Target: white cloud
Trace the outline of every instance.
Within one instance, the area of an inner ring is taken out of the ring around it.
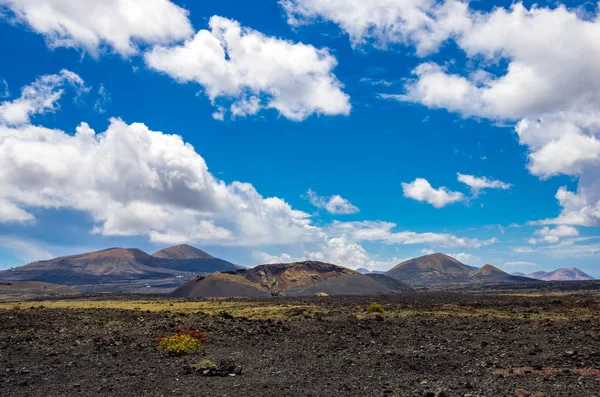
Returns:
[[[330,263],[354,269],[361,268],[366,268],[371,270],[380,269],[387,269],[402,261],[402,259],[396,258],[383,259],[366,251],[362,245],[345,237],[333,237],[325,239],[312,250],[305,250],[302,255],[295,256],[285,253],[278,255],[272,255],[261,251],[257,251],[252,254],[257,263],[285,263],[309,260]]]
[[[11,14],[5,13],[5,17],[10,18],[29,25],[32,30],[43,35],[51,48],[62,47],[70,47],[84,50],[96,57],[106,47],[123,56],[128,56],[138,53],[140,44],[148,45],[173,43],[185,39],[194,33],[186,10],[167,0],[114,0],[92,1],[68,0],[0,0],[0,11],[4,7],[11,10]],[[0,12],[0,19],[4,15]]]
[[[309,189],[307,193],[307,197],[312,205],[318,208],[322,209],[326,209],[329,213],[334,214],[353,214],[359,212],[359,208],[353,205],[349,200],[345,199],[338,195],[334,195],[329,197],[325,197],[319,196],[313,191]]]
[[[263,109],[275,109],[288,119],[300,121],[313,114],[334,115],[348,115],[351,108],[348,95],[343,92],[341,84],[332,72],[338,61],[325,49],[318,49],[312,46],[267,36],[257,31],[243,27],[236,21],[213,15],[209,22],[210,30],[201,30],[192,38],[181,45],[172,47],[157,46],[145,55],[147,66],[167,74],[181,82],[196,82],[203,86],[205,93],[213,103],[230,101],[229,111],[235,116],[253,115]],[[224,108],[218,108],[215,119],[220,119]]]
[[[97,133],[86,123],[80,123],[74,135],[26,123],[13,126],[14,117],[0,118],[0,209],[3,222],[32,222],[34,218],[27,208],[68,208],[88,212],[96,224],[92,232],[107,235],[148,235],[152,241],[168,243],[198,241],[235,245],[282,244],[312,240],[319,236],[319,230],[312,225],[308,214],[293,209],[284,201],[276,197],[264,198],[250,184],[238,182],[227,184],[215,178],[209,171],[204,159],[178,136],[151,130],[142,123],[128,124],[119,119],[111,119],[108,128],[103,133]],[[17,101],[32,103],[18,120],[25,122],[30,114],[55,109],[55,103],[62,92],[50,84],[41,84],[45,89],[39,89],[40,81],[61,84],[66,76],[83,85],[82,79],[64,70],[61,75],[43,76],[30,87],[24,88],[24,95]],[[9,108],[13,103],[2,103],[2,109]]]
[[[220,121],[224,121],[225,119],[226,112],[227,112],[225,108],[221,106],[219,106],[212,114],[213,119]]]
[[[464,25],[469,24],[467,16],[468,4],[458,1],[413,0],[381,0],[375,1],[353,0],[279,0],[288,17],[288,24],[298,26],[320,20],[330,21],[340,26],[343,31],[348,34],[353,46],[360,46],[368,43],[372,43],[381,49],[394,44],[415,44],[418,55],[425,55],[436,50],[441,43],[458,31],[462,31]]]
[[[511,250],[516,253],[534,253],[535,251],[533,248],[529,247],[515,247]]]
[[[106,112],[106,108],[108,104],[111,100],[111,96],[110,95],[103,84],[101,84],[97,92],[98,97],[94,105],[94,108],[97,112],[102,114]]]
[[[347,222],[334,221],[327,229],[328,234],[334,236],[342,236],[354,241],[377,241],[389,244],[409,245],[412,244],[426,244],[435,247],[441,247],[450,248],[454,247],[463,248],[478,248],[494,244],[499,241],[495,238],[485,240],[473,239],[461,237],[446,233],[420,233],[409,231],[404,231],[396,232],[392,230],[397,227],[396,223],[377,221]]]
[[[6,200],[0,199],[0,224],[5,223],[26,223],[32,222],[36,219],[33,215],[22,209],[18,207],[14,204]]]
[[[577,194],[559,190],[557,195],[564,205],[560,217],[545,222],[590,226],[599,224],[600,186],[597,182],[600,171],[600,49],[597,38],[600,34],[600,23],[598,8],[592,12],[582,13],[580,8],[569,9],[564,5],[549,7],[532,6],[529,10],[521,3],[515,3],[508,9],[499,6],[489,12],[470,10],[464,12],[462,22],[445,38],[453,40],[468,58],[468,69],[461,69],[452,62],[443,63],[425,62],[413,69],[414,78],[406,83],[404,92],[384,94],[384,98],[417,103],[433,108],[445,109],[469,117],[485,118],[507,124],[514,123],[519,142],[528,148],[528,170],[543,179],[562,174],[580,177]],[[382,8],[381,3],[364,3],[369,12],[375,13]],[[361,19],[347,22],[361,27]],[[434,13],[435,23],[444,24]],[[410,44],[420,45],[414,39]]]
[[[480,257],[467,253],[462,252],[460,253],[455,253],[447,254],[450,256],[465,264],[472,265],[475,263],[479,263],[481,259]]]
[[[31,116],[56,111],[57,107],[57,102],[64,93],[64,87],[68,85],[73,86],[78,93],[87,90],[82,79],[76,74],[67,70],[62,70],[60,74],[44,75],[31,84],[23,88],[20,97],[12,101],[5,101],[0,103],[0,122],[10,125],[16,125],[28,123]]]
[[[535,267],[539,266],[536,263],[527,261],[511,261],[509,262],[505,262],[503,266],[503,267],[508,268],[516,268],[531,267]]]
[[[8,84],[5,79],[2,79],[2,83],[4,87],[3,90],[3,91],[0,95],[0,99],[4,99],[10,97],[10,92]]]
[[[561,238],[566,237],[574,237],[579,236],[579,231],[575,227],[571,226],[564,225],[560,225],[553,228],[547,226],[540,229],[536,230],[534,234],[541,237],[538,239],[532,238],[527,241],[531,244],[536,244],[544,242],[544,243],[555,244],[559,242]]]
[[[463,201],[467,198],[462,193],[451,191],[444,187],[441,187],[437,189],[433,188],[427,180],[423,178],[416,178],[413,182],[407,183],[402,183],[404,197],[410,198],[422,202],[426,202],[432,205],[436,208],[441,208],[447,205],[457,202]]]
[[[119,119],[111,119],[109,127],[103,133],[95,133],[85,122],[78,125],[75,135],[30,125],[16,129],[0,126],[0,198],[25,211],[28,207],[57,208],[70,208],[90,213],[96,224],[93,231],[105,235],[148,235],[152,241],[167,243],[198,241],[235,245],[256,245],[275,241],[283,244],[311,239],[314,234],[307,214],[293,209],[280,198],[264,198],[249,184],[234,182],[228,185],[214,177],[209,171],[202,157],[178,136],[150,130],[142,123],[127,124]]]
[[[256,265],[268,264],[283,263],[289,263],[296,262],[302,260],[301,258],[295,258],[288,254],[284,253],[280,255],[272,255],[266,252],[262,251],[253,251],[251,255],[253,260],[255,261]]]
[[[484,189],[499,189],[506,190],[510,189],[512,185],[498,180],[492,180],[485,177],[476,177],[472,175],[468,175],[457,173],[457,177],[458,181],[468,185],[471,189],[473,196],[477,197],[480,192]]]
[[[151,130],[143,123],[129,123],[113,117],[106,130],[97,133],[85,122],[80,123],[74,134],[31,124],[25,117],[22,124],[9,124],[0,118],[0,221],[5,222],[34,222],[34,213],[47,208],[76,210],[87,214],[93,221],[92,233],[110,236],[144,236],[156,243],[170,244],[200,242],[204,244],[253,247],[265,246],[303,247],[303,255],[278,256],[278,262],[302,258],[327,261],[353,267],[381,268],[399,262],[398,258],[387,259],[371,254],[362,246],[360,242],[380,242],[386,244],[424,244],[434,247],[476,248],[496,243],[496,239],[482,240],[459,237],[444,233],[419,233],[408,231],[394,231],[396,224],[384,222],[337,222],[324,226],[314,225],[309,214],[294,209],[279,197],[264,197],[250,184],[236,181],[228,184],[218,179],[210,172],[203,158],[179,136]],[[348,211],[350,207],[334,197],[324,201],[327,210]],[[54,109],[59,96],[51,96],[50,105],[34,109]],[[255,260],[275,260],[256,252]],[[46,91],[40,89],[39,95],[46,98]],[[36,104],[38,97],[29,98]]]
[[[600,200],[598,196],[600,195],[600,188],[597,181],[588,179],[596,174],[596,172],[591,172],[582,176],[579,181],[579,192],[575,193],[568,191],[566,187],[560,187],[556,193],[556,197],[562,209],[560,214],[557,218],[531,222],[529,224],[551,224],[581,226],[600,226]]]
[[[420,251],[423,255],[427,255],[434,254],[435,252],[435,250],[428,248],[423,248],[425,249],[421,249]]]

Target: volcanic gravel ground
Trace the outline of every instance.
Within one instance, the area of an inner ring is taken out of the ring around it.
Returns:
[[[1,397],[18,396],[404,396],[516,396],[524,389],[537,396],[600,396],[600,298],[594,296],[524,297],[431,292],[385,297],[334,297],[299,299],[277,299],[288,304],[311,304],[323,308],[323,313],[307,314],[301,309],[291,310],[287,318],[280,320],[253,320],[220,315],[147,312],[112,309],[32,309],[0,311],[0,393]],[[157,349],[155,338],[162,333],[171,334],[176,326],[201,330],[210,339],[203,354],[171,357]],[[200,359],[227,360],[243,367],[243,374],[235,377],[206,377],[188,368]],[[508,317],[422,314],[397,316],[403,309],[413,309],[434,312],[450,306],[464,309],[494,310]],[[563,320],[536,318],[584,307],[593,317]],[[386,312],[383,316],[361,312],[373,299],[384,305]],[[256,300],[256,305],[273,304],[274,299]]]

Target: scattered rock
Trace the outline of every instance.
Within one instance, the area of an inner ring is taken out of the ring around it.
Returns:
[[[515,396],[520,397],[531,397],[531,393],[527,390],[523,389],[516,389],[515,392]]]
[[[219,365],[201,366],[191,366],[187,367],[192,369],[191,370],[202,374],[202,376],[223,376],[221,377],[230,376],[237,376],[242,374],[242,367],[228,361],[222,361]]]
[[[564,352],[563,356],[566,357],[573,357],[577,355],[577,351],[575,350],[568,350]]]

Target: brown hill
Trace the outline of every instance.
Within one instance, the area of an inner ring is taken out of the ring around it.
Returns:
[[[471,273],[471,269],[459,261],[447,255],[439,253],[435,253],[408,260],[397,265],[384,274],[409,284],[437,284],[467,282]]]
[[[171,259],[215,259],[213,256],[197,248],[191,246],[187,244],[183,244],[166,248],[155,253],[152,256],[156,258]]]
[[[11,282],[5,281],[0,281],[0,295],[47,295],[70,294],[76,293],[76,291],[70,287],[67,286],[41,282],[23,282],[15,281]]]
[[[503,278],[509,275],[497,267],[487,264],[482,267],[477,269],[471,274],[470,278]]]
[[[277,264],[261,265],[251,269],[247,269],[196,277],[173,292],[172,296],[189,297],[247,297],[284,295],[289,296],[304,296],[320,294],[335,295],[365,295],[394,292],[393,290],[367,276],[350,269],[326,263],[311,261],[286,264]]]
[[[488,264],[480,268],[475,268],[464,264],[454,258],[444,254],[437,253],[408,260],[399,264],[384,274],[409,284],[418,285],[462,283],[471,283],[476,282],[480,283],[495,282],[531,282],[536,281],[530,278],[511,275],[493,266]]]
[[[530,278],[519,276],[509,274],[496,267],[489,264],[487,264],[482,267],[476,270],[471,273],[470,278],[482,282],[493,282],[497,281],[514,282],[532,282],[536,280]]]
[[[188,279],[198,274],[233,270],[239,267],[221,259],[215,258],[201,251],[189,246],[185,247],[179,246],[163,250],[160,257],[151,256],[138,249],[113,248],[76,255],[60,257],[54,259],[34,262],[14,269],[0,271],[0,280],[25,281],[37,281],[70,285],[96,285],[108,283],[128,283],[135,282],[143,285],[145,281],[156,280],[168,280],[174,287],[180,285],[182,280]],[[169,255],[183,257],[183,259],[173,259],[165,257]]]

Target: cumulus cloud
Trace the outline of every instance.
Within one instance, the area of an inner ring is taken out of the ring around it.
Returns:
[[[348,96],[342,90],[342,86],[332,71],[338,63],[327,49],[318,49],[312,46],[267,36],[255,30],[243,27],[236,21],[213,15],[209,22],[210,30],[199,30],[195,36],[181,45],[172,47],[157,46],[145,55],[145,61],[150,68],[167,74],[180,82],[195,82],[202,85],[206,94],[213,103],[230,102],[228,107],[233,117],[257,114],[261,109],[275,109],[288,119],[300,121],[313,114],[334,115],[348,115],[351,108]],[[212,117],[223,120],[224,107],[219,108]]]
[[[585,174],[580,177],[579,184],[579,193],[570,192],[565,186],[559,188],[555,196],[558,201],[562,211],[558,217],[544,220],[530,222],[530,224],[557,224],[562,225],[585,226],[591,227],[600,225],[600,188],[597,181],[588,180],[588,174]],[[590,172],[589,176],[595,175],[595,173]]]
[[[324,226],[315,225],[309,214],[295,209],[279,197],[263,197],[251,184],[235,181],[229,184],[216,178],[196,150],[179,136],[152,130],[143,123],[129,123],[113,117],[105,131],[97,132],[84,122],[80,123],[73,133],[32,124],[26,116],[19,125],[0,118],[0,222],[34,223],[36,214],[48,208],[76,210],[87,214],[93,222],[90,232],[107,236],[145,236],[151,241],[162,244],[195,243],[246,247],[279,246],[281,250],[291,247],[303,247],[302,255],[269,255],[257,250],[253,257],[256,261],[273,261],[284,262],[299,259],[321,260],[353,267],[381,268],[399,261],[395,258],[383,259],[368,252],[361,242],[380,242],[386,244],[422,244],[434,247],[476,248],[496,243],[496,239],[482,240],[465,238],[447,234],[395,231],[396,224],[384,222],[337,222]],[[328,210],[347,211],[350,207],[328,197],[323,203]],[[59,96],[54,95],[49,103],[28,114],[56,108]],[[61,81],[60,75],[40,77],[39,81]],[[38,96],[45,97],[47,91],[37,90]]]
[[[78,92],[82,92],[87,90],[82,79],[76,74],[67,70],[63,70],[58,74],[44,75],[31,84],[22,89],[20,97],[11,101],[5,101],[0,103],[0,122],[10,125],[24,124],[30,122],[30,117],[39,114],[56,111],[58,106],[57,102],[63,95],[65,86],[72,86]]]
[[[460,253],[455,253],[447,254],[450,256],[465,264],[471,264],[471,265],[480,261],[482,259],[478,257],[469,253],[459,252]]]
[[[34,218],[27,208],[68,208],[88,212],[96,223],[93,232],[105,235],[148,235],[152,241],[166,243],[200,241],[237,245],[253,245],[276,241],[281,244],[311,240],[319,233],[310,223],[308,214],[293,209],[284,201],[276,197],[264,198],[250,184],[238,182],[225,184],[210,173],[204,159],[178,136],[151,130],[142,123],[128,124],[114,117],[105,131],[98,133],[83,121],[72,134],[27,123],[29,115],[55,109],[55,103],[62,92],[55,88],[69,79],[84,84],[80,77],[65,70],[59,75],[44,76],[23,90],[24,94],[12,103],[3,103],[1,109],[9,109],[16,103],[28,103],[23,112],[0,112],[0,211],[2,222],[32,222]],[[15,125],[16,120],[24,123]]]
[[[261,251],[257,251],[252,254],[255,261],[260,264],[267,263],[287,263],[307,260],[325,262],[347,267],[354,269],[361,268],[366,268],[372,270],[389,268],[403,260],[396,258],[383,259],[376,255],[371,254],[358,242],[352,241],[345,237],[332,237],[325,239],[311,250],[306,250],[300,255],[292,255],[285,253],[278,255],[272,255],[266,252]]]
[[[43,35],[51,48],[68,47],[84,50],[93,56],[98,56],[103,49],[107,48],[123,56],[129,56],[139,52],[139,45],[167,44],[183,40],[194,33],[186,10],[167,0],[112,0],[94,1],[60,0],[0,0],[0,11],[4,8],[11,11],[6,13],[0,12],[0,16],[17,22],[26,24],[34,31]]]
[[[18,207],[13,203],[6,200],[0,199],[0,223],[27,223],[32,222],[36,219],[33,215],[22,209]]]
[[[338,195],[334,195],[329,197],[318,196],[315,192],[309,189],[307,193],[307,197],[311,204],[318,208],[322,209],[326,209],[329,213],[334,214],[353,214],[359,212],[359,208],[353,205],[349,200],[345,199]]]
[[[266,252],[262,251],[253,251],[251,254],[252,258],[255,262],[256,265],[268,264],[283,263],[291,263],[302,260],[302,258],[297,258],[290,255],[286,253],[283,253],[279,255],[272,255]]]
[[[418,55],[425,55],[436,50],[439,45],[455,33],[461,31],[470,23],[467,12],[468,4],[459,1],[413,0],[385,0],[375,1],[353,0],[280,0],[280,3],[287,15],[289,25],[299,26],[321,20],[330,21],[338,25],[349,37],[354,47],[371,43],[380,48],[384,48],[396,44],[415,44]]]
[[[24,211],[30,207],[55,208],[70,208],[90,213],[95,223],[94,232],[105,235],[148,235],[152,241],[164,243],[199,241],[236,245],[254,245],[276,241],[287,243],[311,239],[311,228],[308,214],[295,210],[279,198],[264,198],[250,184],[235,182],[228,185],[213,176],[201,156],[178,136],[151,130],[142,123],[128,124],[119,119],[111,119],[108,129],[98,134],[85,123],[79,124],[74,135],[30,125],[16,129],[0,126],[0,199]]]
[[[461,69],[451,62],[439,63],[428,61],[417,66],[401,93],[385,93],[384,98],[416,103],[429,107],[458,113],[464,117],[485,118],[507,124],[514,123],[519,142],[528,148],[528,170],[543,179],[562,174],[580,177],[577,193],[570,193],[563,189],[556,194],[564,204],[561,216],[549,222],[589,226],[598,224],[600,185],[596,182],[600,169],[600,48],[596,39],[600,34],[600,21],[597,10],[583,14],[579,8],[570,9],[563,5],[552,7],[532,6],[528,8],[517,2],[509,8],[497,7],[490,11],[477,11],[467,8],[453,31],[444,39],[453,40],[468,58],[468,69]],[[376,13],[383,5],[364,3],[370,12]],[[361,20],[347,20],[356,27],[363,26]],[[435,23],[444,24],[434,13]],[[408,42],[419,47],[415,40]]]
[[[564,225],[560,225],[553,228],[548,227],[544,227],[535,231],[534,235],[541,236],[538,239],[534,238],[529,239],[528,241],[530,244],[545,243],[555,244],[559,242],[562,237],[575,237],[579,235],[579,231],[575,227],[571,226]]]
[[[440,208],[453,203],[466,200],[466,197],[462,193],[451,191],[444,187],[441,187],[437,189],[433,188],[427,179],[421,178],[416,178],[413,182],[407,183],[402,183],[403,193],[404,197],[410,198],[422,202],[427,202],[436,208]]]
[[[472,175],[468,175],[457,173],[457,177],[458,181],[463,183],[470,187],[474,197],[477,197],[480,192],[485,189],[497,189],[506,190],[510,189],[512,185],[498,180],[492,180],[485,177],[476,177]]]

